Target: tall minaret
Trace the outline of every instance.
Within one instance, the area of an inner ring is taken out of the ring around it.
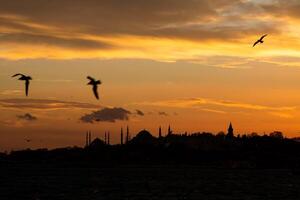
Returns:
[[[107,144],[110,145],[110,132],[108,130],[107,137]]]
[[[234,136],[233,130],[232,123],[230,122],[227,135],[228,138],[233,138]]]
[[[172,131],[170,126],[169,124],[168,131],[168,135],[171,135],[172,133]]]
[[[129,127],[127,125],[126,136],[126,145],[129,141]]]
[[[121,141],[121,145],[123,145],[123,128],[121,128],[121,132],[120,136],[121,138],[120,137]]]
[[[163,137],[162,136],[162,133],[161,126],[159,128],[159,138]]]
[[[88,144],[88,132],[86,132],[86,143],[85,145],[87,148]]]
[[[88,146],[89,145],[91,144],[91,131],[89,131]]]

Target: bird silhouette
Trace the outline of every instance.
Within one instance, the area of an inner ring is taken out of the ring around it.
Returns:
[[[32,141],[30,139],[26,139],[24,140],[28,143]]]
[[[29,76],[27,76],[23,74],[18,73],[18,74],[13,75],[12,77],[21,76],[18,80],[26,81],[25,82],[25,93],[27,97],[28,95],[28,93],[30,81],[31,80],[33,79]]]
[[[93,87],[93,92],[96,98],[99,99],[98,88],[98,84],[99,86],[102,82],[100,80],[96,80],[93,78],[89,76],[87,76],[87,80],[88,79],[91,81],[86,85],[92,85]]]
[[[259,40],[257,40],[253,45],[254,48],[257,44],[261,43],[264,43],[263,39],[268,35],[267,34],[263,35]]]

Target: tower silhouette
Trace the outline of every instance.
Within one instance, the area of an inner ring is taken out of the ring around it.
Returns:
[[[168,131],[168,135],[171,135],[172,133],[172,131],[170,126],[169,124]]]
[[[162,133],[161,126],[159,128],[159,138],[163,137],[162,136]]]
[[[126,145],[129,141],[129,127],[127,125],[126,136]]]
[[[89,146],[88,145],[88,130],[86,133],[86,136],[85,147]]]
[[[88,147],[91,143],[91,131],[87,131],[86,134],[86,145],[84,146]]]
[[[232,126],[232,125],[231,121],[228,128],[227,138],[233,138],[234,136],[234,131],[233,133],[234,130]]]
[[[123,144],[123,128],[121,128],[120,140],[121,144],[122,146]]]
[[[88,146],[91,144],[91,131],[89,131]]]
[[[110,145],[110,132],[108,130],[107,137],[107,144]]]

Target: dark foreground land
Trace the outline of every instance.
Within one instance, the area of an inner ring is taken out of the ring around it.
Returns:
[[[189,136],[185,135],[178,136],[172,135],[165,137],[156,138],[146,131],[142,131],[135,138],[123,145],[110,145],[96,138],[92,143],[88,143],[85,148],[74,147],[49,150],[45,149],[16,151],[9,154],[0,153],[0,200],[55,200],[59,199],[64,200],[123,199],[137,200],[150,199],[188,199],[203,200],[217,199],[240,200],[254,200],[258,199],[265,200],[279,200],[300,199],[300,141],[284,138],[279,134],[267,136],[255,136],[229,137],[204,133]]]
[[[20,200],[28,199],[41,200],[54,200],[58,199],[65,200],[120,199],[135,199],[139,200],[148,199],[203,199],[207,200],[212,199],[226,199],[230,200],[241,199],[276,199],[280,200],[291,199],[300,200],[300,170],[290,169],[233,169],[217,168],[211,169],[193,165],[123,165],[101,166],[97,167],[87,165],[83,166],[71,165],[41,164],[20,163],[2,163],[0,171],[0,200],[7,200],[13,199]]]

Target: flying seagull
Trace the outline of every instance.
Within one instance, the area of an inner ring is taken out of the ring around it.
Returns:
[[[25,81],[25,93],[27,97],[28,95],[28,93],[30,81],[31,80],[33,79],[29,76],[27,76],[19,73],[14,75],[11,77],[22,76],[17,80],[21,80]]]
[[[86,85],[92,85],[93,87],[93,92],[96,98],[99,99],[98,90],[97,90],[98,88],[98,84],[99,86],[102,82],[100,80],[96,80],[93,78],[89,76],[87,76],[87,80],[88,79],[91,81]]]
[[[259,43],[264,43],[263,39],[268,35],[266,34],[264,35],[258,40],[253,44],[253,48],[254,47]]]

